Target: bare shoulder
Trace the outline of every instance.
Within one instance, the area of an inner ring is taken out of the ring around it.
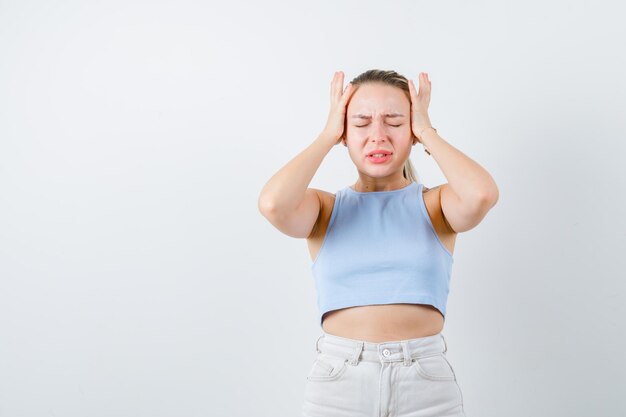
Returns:
[[[312,190],[316,193],[320,201],[320,211],[326,205],[330,203],[331,205],[331,209],[335,199],[335,194],[319,189],[313,188],[309,188]]]
[[[441,186],[445,184],[441,184],[431,188],[429,188],[424,185],[423,184],[423,188],[422,192],[425,193],[429,191],[434,190],[440,189]]]
[[[445,184],[440,184],[431,188],[427,188],[424,184],[423,191],[424,202],[432,222],[438,234],[442,237],[446,235],[456,235],[456,233],[449,224],[443,212],[441,202],[441,191],[443,186],[449,186],[446,182]]]
[[[320,189],[310,188],[315,191],[318,196],[320,203],[320,208],[317,220],[310,234],[307,239],[312,240],[317,240],[321,234],[322,238],[325,235],[328,224],[334,205],[336,195],[332,193]]]
[[[335,194],[322,190],[313,188],[318,194],[320,197],[321,198],[332,198],[333,201],[335,197]]]

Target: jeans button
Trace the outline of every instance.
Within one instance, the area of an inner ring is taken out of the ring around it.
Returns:
[[[387,357],[392,353],[388,350],[390,349],[384,349],[383,352],[382,352],[385,357]]]

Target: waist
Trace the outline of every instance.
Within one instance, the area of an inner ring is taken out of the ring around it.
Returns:
[[[316,348],[319,353],[329,354],[346,359],[352,359],[358,349],[359,360],[363,361],[378,362],[382,361],[391,362],[398,362],[403,360],[421,358],[436,355],[447,352],[447,346],[442,331],[436,334],[423,337],[379,342],[372,342],[364,340],[343,337],[323,332],[321,336],[317,339]]]
[[[434,335],[442,331],[445,319],[439,310],[430,305],[422,304],[400,304],[371,305],[357,306],[330,311],[323,316],[322,329],[325,333],[336,335],[342,337],[375,342],[394,340],[403,340]]]

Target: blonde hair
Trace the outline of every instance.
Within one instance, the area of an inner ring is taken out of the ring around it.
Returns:
[[[380,83],[400,88],[405,94],[410,104],[411,100],[408,79],[395,71],[391,70],[385,70],[371,69],[359,75],[352,80],[351,83],[355,89],[364,84],[369,83]],[[418,182],[418,176],[409,156],[404,165],[403,172],[403,176],[413,182]],[[417,139],[411,130],[411,138],[414,143]],[[342,138],[345,140],[345,132]],[[346,127],[343,131],[346,132]]]

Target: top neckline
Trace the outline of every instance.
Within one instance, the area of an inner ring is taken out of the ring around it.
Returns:
[[[396,193],[400,192],[405,191],[414,186],[418,186],[419,184],[417,182],[413,181],[411,183],[401,188],[393,190],[381,191],[362,192],[356,191],[350,186],[346,187],[348,191],[354,194],[365,195],[373,194],[378,195],[383,194]]]

